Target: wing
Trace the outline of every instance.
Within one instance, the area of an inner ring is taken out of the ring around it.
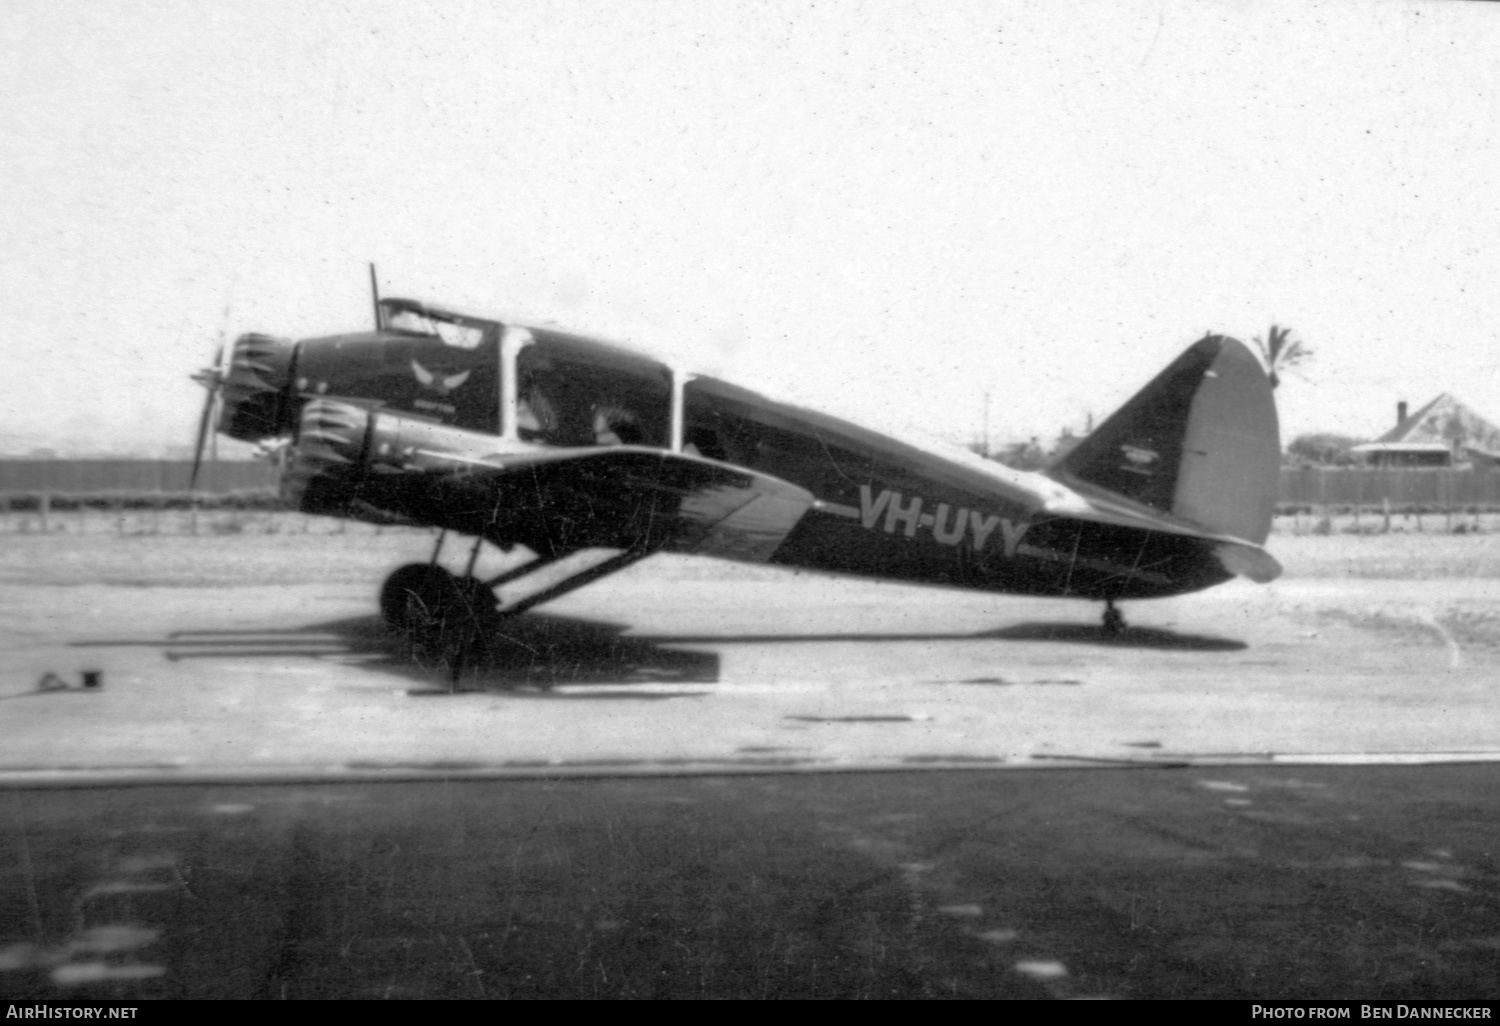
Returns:
[[[464,506],[484,505],[494,533],[515,538],[535,551],[559,553],[594,547],[695,553],[758,562],[769,558],[814,501],[811,492],[777,478],[691,456],[640,447],[617,446],[514,455],[502,460],[427,471],[445,478],[445,489]]]
[[[690,455],[637,446],[560,449],[505,442],[496,437],[361,408],[336,400],[317,400],[305,409],[295,456],[284,480],[284,490],[304,511],[434,526],[482,536],[503,546],[519,542],[541,555],[555,556],[587,548],[614,548],[645,552],[668,550],[752,561],[766,561],[813,503],[811,492],[776,477]]]

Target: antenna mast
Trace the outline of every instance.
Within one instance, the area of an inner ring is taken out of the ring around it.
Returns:
[[[991,420],[990,416],[991,404],[991,392],[987,387],[984,393],[984,403],[982,455],[988,459],[991,455]]]
[[[383,326],[375,264],[372,261],[369,265],[369,274],[375,325],[377,331],[382,330]]]

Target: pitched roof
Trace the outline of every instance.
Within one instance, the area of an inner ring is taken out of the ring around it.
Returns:
[[[1500,430],[1448,393],[1443,393],[1376,440],[1380,445],[1424,444],[1438,444],[1494,451],[1500,451]]]

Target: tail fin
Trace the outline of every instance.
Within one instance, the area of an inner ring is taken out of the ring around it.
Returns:
[[[1193,345],[1047,472],[1062,483],[1092,485],[1200,525],[1206,529],[1260,544],[1267,538],[1277,495],[1280,451],[1278,421],[1270,383],[1256,356],[1241,342],[1222,336],[1208,336]]]

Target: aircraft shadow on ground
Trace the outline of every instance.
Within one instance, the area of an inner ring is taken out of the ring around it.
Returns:
[[[742,644],[827,643],[848,642],[885,643],[947,641],[1037,641],[1087,644],[1113,648],[1139,648],[1199,651],[1238,651],[1248,647],[1243,641],[1203,635],[1187,634],[1155,628],[1128,627],[1119,635],[1110,635],[1097,625],[1073,623],[1025,623],[993,630],[961,633],[867,633],[704,635],[655,635],[634,639],[660,644]]]
[[[570,617],[531,613],[502,621],[494,635],[462,655],[423,645],[386,626],[378,616],[361,616],[284,630],[264,629],[180,631],[163,640],[75,641],[75,647],[159,646],[170,661],[301,657],[349,661],[419,683],[423,694],[524,689],[564,697],[568,685],[625,685],[617,691],[579,693],[575,698],[652,700],[701,694],[697,691],[636,690],[628,686],[716,683],[720,677],[720,655],[677,646],[809,643],[884,643],[948,641],[1034,641],[1096,645],[1102,647],[1194,651],[1235,651],[1247,648],[1243,641],[1134,626],[1113,637],[1094,624],[1033,622],[979,632],[665,635],[627,636],[628,625]]]
[[[1035,622],[1020,624],[986,633],[980,636],[999,640],[1036,641],[1088,644],[1114,648],[1138,648],[1195,651],[1239,651],[1249,647],[1244,641],[1212,636],[1180,633],[1162,629],[1142,627],[1127,627],[1120,635],[1110,635],[1097,626],[1088,624]]]
[[[686,684],[717,682],[721,673],[718,654],[667,647],[671,640],[625,636],[628,625],[544,614],[526,614],[502,621],[491,638],[466,654],[460,678],[472,686],[509,688],[526,687],[549,689],[560,686],[588,684]],[[400,660],[451,675],[452,655],[423,650],[405,637],[385,628],[375,617],[363,622],[381,636],[381,641]],[[687,696],[698,692],[620,692],[607,693],[591,692],[590,698],[662,698]]]
[[[494,635],[462,654],[419,643],[403,633],[388,628],[378,616],[362,616],[283,630],[265,629],[179,631],[164,640],[92,641],[76,642],[74,647],[159,646],[168,660],[302,657],[357,662],[363,667],[395,674],[425,685],[424,692],[511,690],[522,688],[549,690],[558,686],[610,684],[620,685],[716,683],[720,676],[720,660],[717,654],[666,647],[667,640],[623,636],[628,625],[529,613],[502,622]],[[624,698],[659,699],[700,693],[626,690],[587,694],[592,699]]]

